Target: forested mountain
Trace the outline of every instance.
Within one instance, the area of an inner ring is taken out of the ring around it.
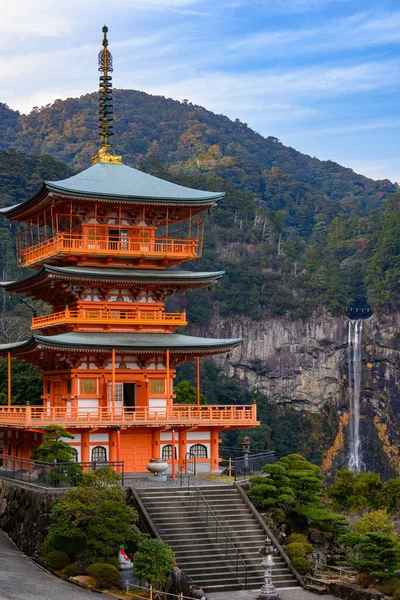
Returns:
[[[170,310],[187,307],[190,320],[189,334],[207,323],[216,310],[222,318],[238,319],[242,316],[265,321],[272,317],[288,316],[293,319],[305,319],[315,312],[328,310],[337,315],[345,313],[348,306],[371,306],[378,311],[387,313],[400,310],[400,195],[397,186],[388,181],[375,182],[335,163],[311,158],[283,145],[274,137],[263,138],[244,124],[210,112],[201,107],[127,90],[115,90],[115,148],[123,157],[125,163],[166,179],[192,187],[226,192],[225,198],[207,218],[204,251],[201,259],[185,265],[190,270],[226,270],[226,275],[210,292],[202,290],[171,300]],[[0,103],[0,206],[10,205],[23,200],[38,188],[42,179],[58,180],[89,166],[98,148],[97,123],[97,93],[75,99],[67,99],[22,115]],[[337,410],[328,401],[322,414],[302,413],[290,407],[276,405],[257,391],[245,390],[209,361],[202,363],[202,386],[208,401],[225,404],[257,401],[262,425],[249,433],[256,448],[275,448],[277,455],[300,451],[317,461],[332,442],[337,428]],[[3,297],[0,325],[0,343],[26,338],[31,312],[21,299]],[[0,277],[8,280],[22,276],[16,264],[14,232],[6,222],[0,222]],[[23,385],[16,372],[13,382],[13,398],[18,403]],[[40,377],[29,372],[30,380],[36,382],[31,403],[39,401]],[[178,377],[194,378],[193,365],[185,365]],[[0,378],[0,404],[6,401],[6,378]],[[240,434],[234,432],[225,439],[232,445],[238,445]]]
[[[396,280],[390,265],[396,258],[396,248],[386,238],[394,239],[397,232],[396,212],[399,201],[397,193],[385,204],[385,198],[398,188],[388,180],[376,182],[330,161],[320,161],[286,147],[273,137],[264,138],[239,121],[233,121],[194,105],[130,90],[115,90],[115,146],[127,165],[136,166],[156,175],[193,187],[226,191],[226,198],[208,219],[204,254],[201,260],[186,267],[197,269],[226,269],[227,275],[211,294],[200,292],[175,301],[190,307],[190,314],[194,323],[204,324],[217,303],[221,314],[248,314],[254,319],[287,314],[294,318],[305,318],[314,310],[326,307],[336,314],[344,313],[348,305],[364,306],[369,304],[386,311],[398,308],[399,302]],[[88,167],[97,151],[97,94],[89,94],[77,99],[60,100],[24,116],[0,104],[0,128],[3,147],[38,155],[46,153],[78,170]],[[0,190],[3,205],[23,198],[37,187],[41,178],[57,179],[67,176],[71,169],[48,158],[27,157],[14,150],[0,152]]]

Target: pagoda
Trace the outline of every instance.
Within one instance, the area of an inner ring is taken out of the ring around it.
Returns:
[[[172,295],[215,284],[224,272],[198,273],[178,269],[181,262],[201,257],[203,238],[202,214],[220,202],[223,194],[192,189],[171,183],[124,165],[112,148],[113,122],[112,84],[112,57],[108,49],[107,30],[104,26],[103,48],[99,54],[100,90],[99,122],[101,147],[91,167],[63,181],[45,181],[33,197],[0,212],[18,225],[17,250],[19,266],[30,268],[28,277],[1,285],[7,292],[27,295],[45,301],[52,309],[49,314],[33,317],[29,340],[0,346],[0,356],[8,356],[8,406],[0,407],[0,428],[3,432],[3,452],[9,456],[29,457],[41,441],[44,425],[60,424],[75,436],[69,442],[77,451],[78,461],[123,461],[127,472],[143,472],[151,458],[163,458],[183,471],[187,454],[196,456],[198,469],[208,472],[219,468],[219,431],[257,426],[255,405],[235,406],[200,405],[200,384],[197,376],[197,405],[174,404],[173,384],[177,364],[194,359],[199,373],[199,358],[228,352],[241,343],[242,339],[211,339],[184,335],[175,331],[187,324],[186,314],[165,312],[165,301]],[[43,373],[42,406],[11,406],[11,357],[36,365]]]

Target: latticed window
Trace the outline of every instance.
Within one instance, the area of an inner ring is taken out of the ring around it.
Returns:
[[[166,445],[162,448],[162,459],[167,460],[172,460],[172,445],[170,444]],[[177,450],[175,447],[175,459],[177,459]]]
[[[196,445],[192,445],[190,449],[190,453],[194,455],[197,458],[208,458],[208,453],[207,448],[208,447],[203,444],[194,444]]]
[[[92,461],[95,462],[106,462],[107,460],[107,449],[101,446],[97,446],[92,449]]]
[[[171,460],[172,458],[172,445],[165,445],[162,449],[162,459],[167,460]]]
[[[122,383],[115,383],[115,398],[114,398],[116,403],[123,403],[124,395],[124,384]],[[112,401],[112,397],[113,385],[112,383],[109,383],[109,398],[110,402]]]

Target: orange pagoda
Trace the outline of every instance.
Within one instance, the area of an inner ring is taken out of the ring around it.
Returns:
[[[184,361],[195,360],[198,374],[200,357],[227,352],[241,343],[242,339],[208,339],[176,333],[176,329],[187,324],[185,313],[167,313],[163,305],[169,296],[216,283],[224,272],[198,273],[171,268],[201,256],[203,237],[202,213],[216,205],[222,199],[223,193],[201,191],[173,184],[124,165],[121,158],[114,153],[110,140],[113,133],[112,85],[111,81],[112,61],[104,26],[103,48],[99,55],[100,85],[100,108],[99,112],[101,147],[90,168],[65,180],[44,183],[35,195],[17,205],[0,210],[9,220],[18,224],[17,249],[19,265],[30,268],[27,278],[1,284],[7,292],[28,295],[45,301],[53,308],[51,313],[32,319],[31,336],[25,341],[0,346],[0,355],[9,357],[8,406],[0,408],[0,428],[3,432],[3,452],[10,456],[29,457],[41,441],[44,425],[60,424],[75,436],[69,442],[77,451],[79,461],[124,461],[127,472],[142,472],[151,458],[163,458],[184,471],[186,453],[194,454],[202,471],[216,471],[219,461],[219,431],[257,426],[255,405],[235,406],[200,405],[199,375],[197,379],[197,405],[174,405],[173,382],[176,366]],[[11,357],[36,365],[43,373],[42,406],[11,406]]]

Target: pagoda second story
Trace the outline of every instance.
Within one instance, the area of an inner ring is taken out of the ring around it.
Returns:
[[[115,156],[104,153],[96,164],[76,175],[65,180],[52,182],[46,181],[35,195],[26,201],[2,211],[10,220],[18,223],[17,244],[19,266],[38,268],[45,264],[107,267],[164,268],[201,256],[203,240],[203,223],[200,215],[220,200],[223,194],[190,189],[152,176],[125,165],[108,161]]]
[[[191,189],[162,180],[122,164],[115,155],[103,153],[91,167],[77,175],[62,181],[44,183],[37,193],[25,202],[1,211],[10,220],[18,224],[17,249],[20,266],[35,268],[36,274],[13,284],[8,290],[29,295],[40,298],[52,306],[52,313],[32,318],[32,330],[52,334],[74,331],[87,332],[109,331],[114,332],[171,333],[175,328],[187,325],[186,313],[168,313],[163,306],[167,297],[178,292],[214,283],[223,273],[195,274],[166,268],[197,257],[201,254],[203,239],[202,212],[210,208],[221,199],[222,194]]]

